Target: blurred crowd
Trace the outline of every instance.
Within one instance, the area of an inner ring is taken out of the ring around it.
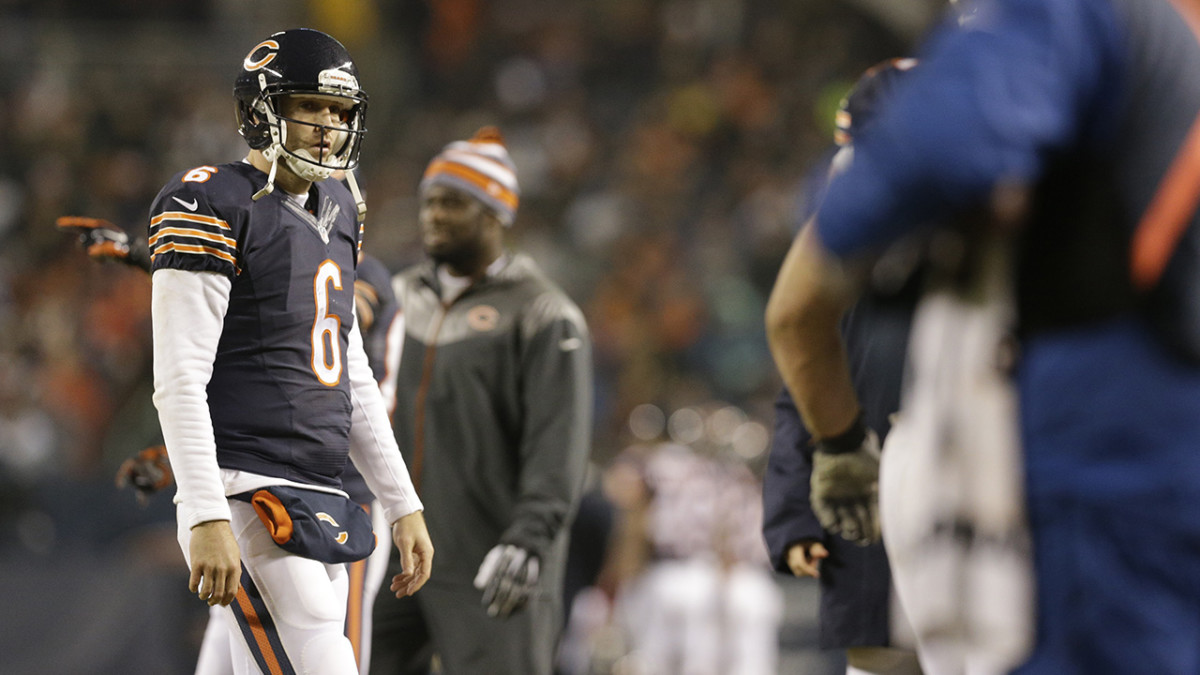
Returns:
[[[149,283],[140,271],[90,262],[54,221],[60,215],[93,215],[142,233],[150,200],[169,175],[192,166],[228,161],[246,154],[234,126],[231,85],[245,48],[275,30],[305,24],[339,37],[356,57],[370,101],[361,173],[369,204],[365,248],[396,271],[418,259],[416,187],[425,164],[444,144],[488,123],[501,127],[521,177],[521,211],[512,235],[583,308],[595,339],[597,387],[595,463],[604,468],[632,442],[647,408],[703,414],[753,472],[761,465],[772,401],[780,386],[763,337],[762,306],[800,216],[810,209],[816,175],[831,146],[833,110],[849,85],[869,64],[905,53],[915,36],[908,31],[936,3],[833,0],[445,0],[171,1],[166,0],[0,1],[0,361],[0,527],[17,534],[2,545],[49,551],[46,530],[21,519],[49,481],[86,486],[81,494],[106,495],[119,461],[157,440],[157,420],[150,400]],[[106,505],[134,499],[95,498],[88,524],[112,518]],[[56,522],[57,529],[85,531],[92,525]],[[92,535],[97,542],[113,542],[109,526]],[[157,515],[170,518],[169,500],[159,499]]]

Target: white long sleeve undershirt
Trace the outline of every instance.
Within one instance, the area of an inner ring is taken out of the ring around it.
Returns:
[[[230,520],[230,512],[217,461],[213,426],[207,400],[207,385],[212,375],[214,361],[230,296],[231,281],[221,274],[168,269],[159,269],[152,276],[152,308],[154,375],[154,400],[177,487],[175,502],[178,506],[177,517],[188,529],[207,520]]]

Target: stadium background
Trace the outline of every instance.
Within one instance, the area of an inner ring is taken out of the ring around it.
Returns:
[[[519,171],[523,197],[513,242],[533,254],[583,307],[596,340],[597,394],[595,461],[600,468],[630,441],[629,412],[648,403],[667,413],[734,411],[737,425],[707,425],[709,446],[736,453],[759,470],[778,386],[761,328],[764,300],[800,215],[809,209],[830,144],[833,109],[857,74],[880,59],[905,54],[938,8],[936,0],[422,0],[0,0],[0,599],[0,673],[189,673],[205,612],[187,593],[167,495],[142,508],[112,484],[119,461],[158,439],[150,398],[149,285],[137,270],[91,263],[53,222],[59,214],[92,215],[141,230],[153,195],[172,172],[245,156],[233,122],[231,83],[245,50],[273,31],[303,25],[330,32],[351,49],[370,97],[362,171],[370,206],[365,246],[395,271],[419,258],[415,189],[424,164],[445,144],[489,123],[501,126]],[[813,672],[830,664],[815,652],[814,585],[783,581],[790,604],[781,639],[788,672]]]

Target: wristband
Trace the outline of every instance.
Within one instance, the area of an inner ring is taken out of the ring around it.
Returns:
[[[861,410],[848,429],[836,435],[821,439],[816,442],[816,450],[828,454],[843,454],[853,452],[859,449],[865,441],[868,430],[865,424],[863,414]]]

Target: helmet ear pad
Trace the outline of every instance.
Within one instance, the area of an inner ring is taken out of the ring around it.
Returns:
[[[235,104],[235,111],[239,127],[239,131],[251,149],[262,150],[268,147],[272,141],[269,124],[264,114],[255,108],[266,106],[261,100],[252,103],[239,98]]]

